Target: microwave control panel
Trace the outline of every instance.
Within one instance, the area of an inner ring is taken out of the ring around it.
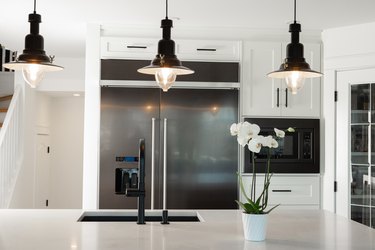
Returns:
[[[312,153],[312,142],[311,138],[312,136],[311,132],[303,132],[303,159],[311,159]]]

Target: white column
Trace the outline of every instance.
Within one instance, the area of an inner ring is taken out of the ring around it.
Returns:
[[[84,123],[84,148],[83,171],[83,198],[82,209],[98,209],[99,184],[98,180],[99,176],[100,137],[100,55],[100,37],[101,27],[97,24],[88,24],[87,28],[86,45],[85,96]]]

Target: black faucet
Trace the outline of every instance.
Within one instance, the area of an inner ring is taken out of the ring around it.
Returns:
[[[139,142],[139,152],[138,173],[138,189],[134,189],[128,188],[126,190],[126,194],[124,194],[128,197],[137,197],[138,199],[138,211],[137,224],[145,224],[145,139],[140,139]]]

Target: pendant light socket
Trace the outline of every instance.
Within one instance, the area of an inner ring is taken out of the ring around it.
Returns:
[[[21,61],[37,63],[49,63],[50,59],[46,54],[44,50],[44,38],[39,33],[39,23],[41,23],[41,15],[33,13],[29,14],[30,30],[30,34],[26,35],[25,40],[25,49],[24,49],[22,54],[18,57],[18,61]]]
[[[144,67],[137,70],[139,73],[155,75],[155,78],[159,86],[166,92],[172,85],[175,81],[177,75],[185,75],[194,73],[194,71],[186,67],[182,66],[181,61],[177,57],[175,53],[175,42],[171,38],[171,29],[173,26],[173,21],[168,18],[168,1],[166,1],[166,18],[161,21],[162,35],[162,39],[158,43],[158,53],[152,61],[150,65]]]
[[[267,76],[273,78],[285,78],[288,87],[294,95],[303,85],[304,79],[307,78],[321,77],[322,73],[312,70],[309,65],[306,61],[304,57],[304,48],[303,44],[299,40],[299,34],[301,31],[301,25],[296,22],[296,0],[295,0],[294,11],[294,22],[289,25],[289,31],[291,34],[291,43],[288,44],[286,48],[286,57],[278,70],[268,73]]]
[[[158,43],[158,53],[152,61],[150,65],[137,70],[140,73],[146,74],[150,74],[154,75],[162,68],[171,68],[176,75],[182,75],[191,74],[195,72],[186,67],[182,66],[182,64],[175,54],[175,42],[171,38],[171,29],[173,26],[173,21],[167,18],[161,21],[162,35],[163,33],[162,39]]]
[[[39,33],[39,25],[41,22],[41,15],[37,14],[35,10],[36,5],[36,1],[34,1],[34,12],[28,15],[28,21],[30,24],[30,32],[25,38],[25,47],[22,54],[18,56],[18,57],[15,61],[4,64],[4,67],[15,70],[22,70],[25,81],[32,87],[35,88],[43,78],[44,72],[51,71],[58,71],[63,69],[63,67],[53,64],[54,56],[47,56],[44,50],[44,38]]]
[[[291,43],[288,44],[286,48],[286,57],[278,70],[272,72],[268,74],[269,77],[274,78],[286,78],[288,74],[292,71],[299,71],[303,74],[305,78],[320,77],[322,74],[318,72],[311,69],[309,64],[306,61],[304,57],[304,48],[303,44],[299,42],[299,34],[301,31],[301,25],[298,23],[292,23],[289,27],[289,31],[291,34]]]

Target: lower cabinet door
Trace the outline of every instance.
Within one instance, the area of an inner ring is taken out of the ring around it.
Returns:
[[[282,206],[289,206],[319,208],[320,206],[320,175],[287,175],[277,176],[273,175],[271,179],[271,183],[269,187],[269,198],[268,202],[269,206],[280,204]],[[256,182],[256,193],[258,197],[262,191],[264,180],[264,175],[257,175]],[[249,195],[251,186],[252,175],[243,175],[243,182],[248,195]],[[240,195],[243,202],[245,200],[243,194]]]

